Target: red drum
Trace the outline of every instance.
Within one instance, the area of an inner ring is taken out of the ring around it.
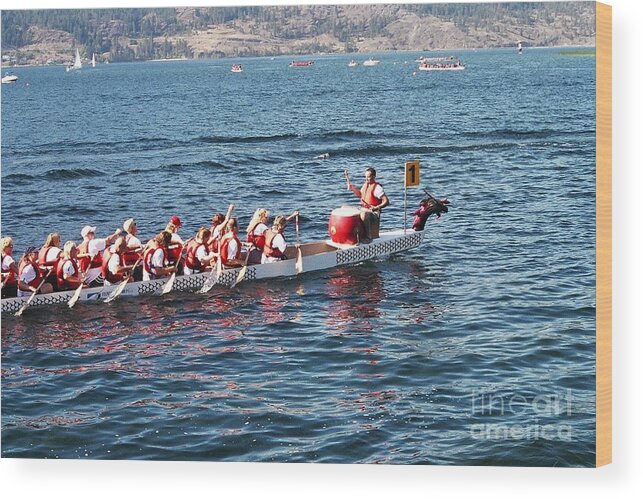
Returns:
[[[329,221],[329,232],[331,240],[336,243],[345,244],[356,244],[365,237],[365,230],[364,225],[360,217],[360,210],[350,206],[343,206],[340,208],[334,209],[331,213]]]

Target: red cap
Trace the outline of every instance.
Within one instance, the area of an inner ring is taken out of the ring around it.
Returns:
[[[175,215],[170,218],[169,222],[177,227],[181,227],[182,225],[182,224],[179,217]]]

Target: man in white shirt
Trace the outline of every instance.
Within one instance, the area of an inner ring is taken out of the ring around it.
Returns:
[[[79,247],[79,252],[78,259],[89,257],[91,263],[85,274],[84,282],[89,284],[96,280],[101,273],[102,269],[100,263],[101,263],[99,255],[101,255],[108,245],[112,243],[121,233],[121,229],[116,229],[115,232],[106,238],[96,238],[95,234],[97,227],[93,226],[86,226],[80,231],[84,241]]]
[[[350,181],[347,169],[344,171],[348,189],[360,198],[361,210],[360,216],[364,223],[366,232],[366,239],[362,241],[366,244],[379,237],[379,231],[381,214],[381,210],[389,205],[389,200],[382,186],[376,180],[376,172],[374,168],[370,167],[365,170],[365,181],[361,189],[357,189]]]

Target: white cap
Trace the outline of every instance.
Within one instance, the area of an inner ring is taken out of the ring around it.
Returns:
[[[90,232],[94,232],[95,234],[97,227],[95,226],[85,226],[81,231],[81,235],[84,239]]]
[[[125,221],[123,225],[123,229],[128,233],[130,228],[135,222],[133,218],[130,218]]]

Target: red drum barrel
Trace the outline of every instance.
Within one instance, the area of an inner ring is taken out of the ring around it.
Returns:
[[[343,206],[332,211],[329,220],[329,234],[332,241],[336,243],[345,244],[356,244],[365,237],[365,229],[362,221],[360,217],[360,210],[350,206]]]

